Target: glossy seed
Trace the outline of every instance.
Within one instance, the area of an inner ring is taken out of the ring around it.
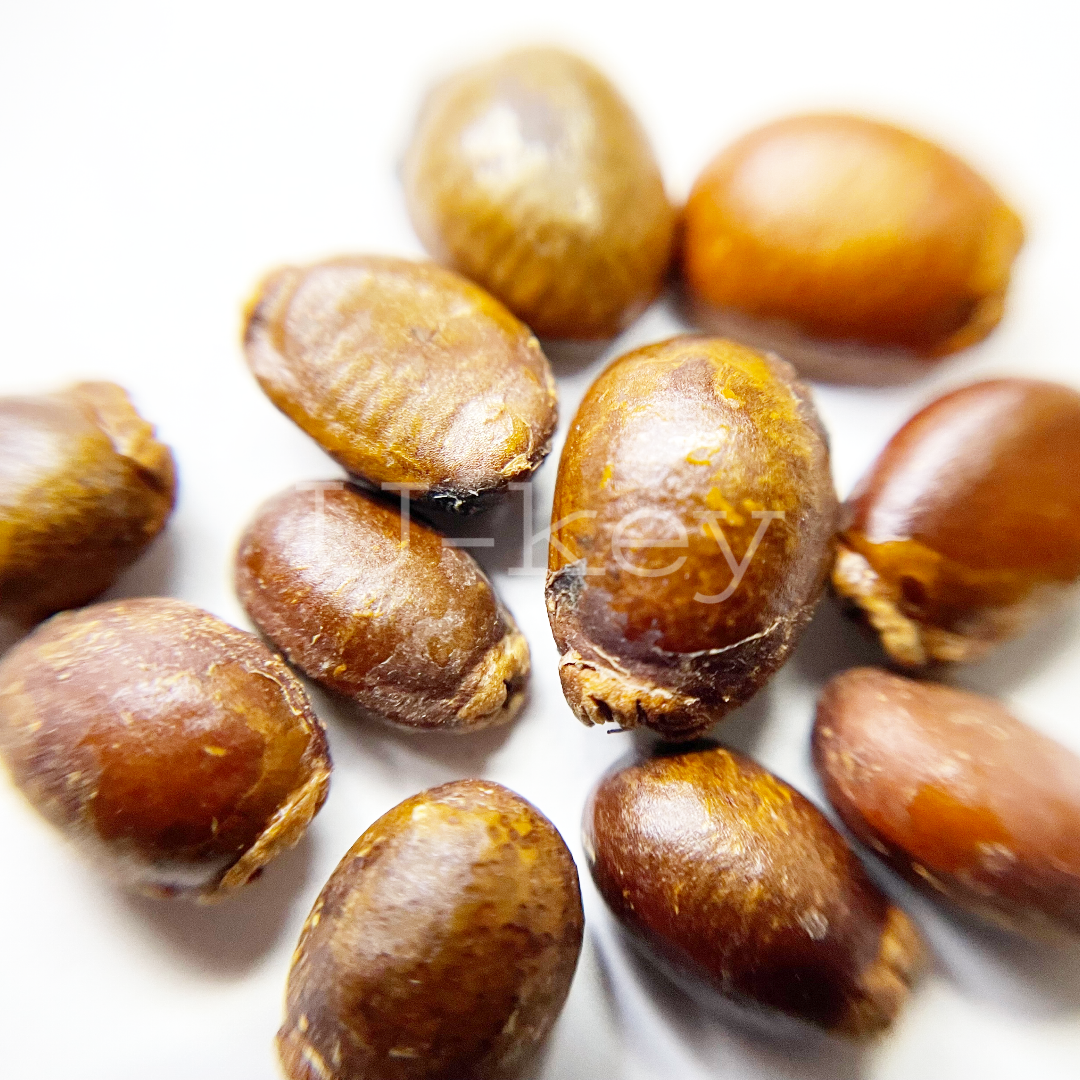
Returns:
[[[935,144],[892,126],[849,115],[811,115],[786,118],[746,135],[709,164],[695,184],[685,210],[683,260],[685,275],[704,325],[763,348],[774,348],[811,377],[845,381],[895,381],[926,368],[928,362],[981,340],[1001,319],[1012,263],[1024,238],[1020,220],[990,185],[967,165]]]
[[[133,408],[124,390],[112,383],[81,383],[67,390],[41,396],[0,399],[0,615],[20,625],[32,624],[57,611],[85,604],[103,592],[139,556],[164,527],[175,500],[175,468],[169,448],[154,438],[154,429]]]
[[[669,738],[692,738],[749,698],[787,658],[820,597],[830,565],[837,507],[825,438],[807,390],[784,362],[721,339],[680,337],[636,350],[614,361],[587,392],[571,427],[560,462],[553,510],[547,593],[549,618],[559,651],[563,691],[576,716],[587,724],[647,725]]]
[[[589,339],[613,335],[635,318],[660,290],[671,254],[674,214],[648,140],[631,110],[609,81],[588,63],[559,49],[530,47],[460,73],[435,88],[427,100],[405,160],[404,179],[410,215],[423,243],[435,258],[482,284],[541,335]]]
[[[576,867],[559,834],[543,815],[511,791],[489,781],[461,780],[415,795],[372,824],[343,859],[314,904],[293,957],[278,1048],[286,1077],[295,1080],[505,1080],[522,1074],[558,1016],[568,992],[582,942],[583,919]]]
[[[324,733],[301,687],[286,665],[257,639],[188,604],[168,599],[148,598],[100,604],[54,617],[13,648],[0,662],[0,756],[28,801],[105,871],[121,883],[152,895],[217,899],[245,884],[279,853],[297,842],[326,797],[331,766]]]
[[[482,508],[511,483],[527,480],[545,457],[556,420],[556,388],[548,363],[532,333],[496,300],[465,278],[428,263],[378,256],[350,256],[309,266],[282,268],[267,277],[250,306],[245,336],[247,362],[272,402],[349,471],[375,485],[408,485],[415,496],[451,511]]]
[[[1023,379],[997,379],[968,386],[937,399],[912,418],[890,441],[845,505],[833,581],[836,590],[877,633],[891,660],[908,667],[978,659],[998,643],[1016,635],[1071,593],[1080,577],[1080,393],[1060,385]]]
[[[810,1022],[842,1035],[864,1038],[889,1027],[901,1009],[922,959],[923,946],[910,920],[873,885],[855,855],[823,815],[797,791],[745,757],[720,747],[616,767],[598,784],[584,811],[584,846],[595,883],[618,920],[655,960],[678,980],[700,981],[732,999]]]
[[[819,703],[814,734],[814,758],[828,797],[851,831],[913,882],[1007,928],[1041,936],[1056,930],[1080,935],[1080,757],[1014,718],[1002,704],[990,698],[944,686],[918,682],[872,668],[845,671],[828,684]]]
[[[511,721],[521,706],[529,669],[529,646],[474,559],[463,549],[446,545],[439,533],[411,517],[406,524],[397,507],[341,481],[302,485],[271,500],[260,511],[241,539],[236,560],[237,593],[253,621],[295,666],[322,685],[356,702],[365,712],[397,726],[467,732]]]

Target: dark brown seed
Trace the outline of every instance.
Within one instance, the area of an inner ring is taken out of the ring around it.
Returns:
[[[529,647],[478,565],[464,549],[444,545],[440,534],[411,518],[406,526],[397,507],[341,482],[328,482],[282,493],[264,506],[241,539],[236,562],[237,593],[253,621],[296,667],[327,688],[350,698],[375,717],[398,726],[467,732],[511,721],[522,704],[529,668]]]
[[[923,409],[895,434],[845,506],[833,582],[836,589],[877,632],[891,660],[915,668],[936,661],[977,660],[999,642],[1014,636],[1071,592],[1080,578],[1080,392],[1055,384],[1022,379],[998,379],[975,384],[946,394]]]
[[[597,887],[620,922],[670,973],[701,980],[725,996],[802,1019],[841,1034],[861,1038],[889,1027],[902,1007],[924,950],[912,923],[870,881],[855,855],[825,817],[798,792],[744,756],[719,748],[642,761],[610,772],[593,792],[584,814],[584,846]]]
[[[293,958],[287,990],[285,1020],[277,1038],[281,1060],[288,1080],[501,1080],[519,1075],[558,1017],[570,986],[582,942],[583,917],[575,863],[558,833],[542,814],[508,789],[487,781],[461,780],[415,795],[387,813],[364,833],[335,870],[309,915]]]
[[[245,336],[247,361],[269,398],[346,469],[374,484],[406,484],[416,489],[416,495],[450,510],[475,510],[512,482],[527,480],[545,457],[556,420],[556,389],[549,365],[532,333],[494,298],[464,278],[431,264],[387,257],[351,256],[305,267],[285,267],[268,276],[251,304]]]
[[[848,114],[788,117],[749,134],[719,155],[696,182],[685,209],[683,267],[705,325],[763,348],[774,348],[812,377],[850,381],[893,381],[984,338],[1001,319],[1012,263],[1024,239],[1021,221],[987,182],[964,163],[935,144],[891,126]]]
[[[111,383],[83,383],[61,392],[33,397],[0,399],[0,615],[20,624],[31,624],[59,610],[85,604],[104,591],[164,527],[175,499],[175,469],[170,449],[154,438],[154,430],[133,408],[124,390]]]
[[[1058,929],[1080,935],[1080,757],[1017,720],[996,700],[944,686],[918,682],[867,667],[846,672],[830,681],[820,700],[814,734],[814,758],[830,800],[852,832],[913,881],[1004,927],[1038,935]]]
[[[403,167],[409,212],[423,244],[434,257],[483,285],[542,336],[576,338],[609,337],[631,322],[660,291],[671,254],[675,215],[646,135],[624,100],[602,74],[582,60],[555,48],[528,48],[460,73],[437,87],[428,98]]]
[[[169,599],[149,598],[102,604],[55,616],[12,649],[0,663],[0,755],[28,801],[118,881],[153,895],[216,899],[247,883],[276,855],[296,843],[326,797],[331,766],[323,729],[311,710],[300,683],[280,659],[256,639],[192,605]]]
[[[820,597],[831,561],[836,505],[825,438],[807,391],[786,363],[720,339],[681,337],[633,351],[616,360],[590,388],[573,422],[560,462],[554,503],[547,589],[548,612],[557,645],[564,693],[577,716],[586,724],[648,725],[671,739],[698,735],[756,692],[785,661]]]

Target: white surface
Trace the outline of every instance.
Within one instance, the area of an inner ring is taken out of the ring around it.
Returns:
[[[182,497],[167,535],[113,594],[171,593],[247,626],[228,582],[234,540],[258,502],[295,481],[338,475],[330,461],[263,398],[243,365],[237,341],[240,305],[267,267],[344,251],[421,254],[406,217],[394,168],[420,95],[432,75],[510,44],[539,39],[577,46],[617,79],[652,133],[671,191],[681,198],[706,158],[750,125],[790,111],[833,106],[872,112],[936,135],[981,166],[1021,207],[1030,228],[1005,325],[988,341],[911,387],[878,391],[820,388],[817,399],[834,441],[836,484],[843,495],[913,407],[951,385],[1010,371],[1080,383],[1075,327],[1080,191],[1076,6],[1063,4],[813,3],[594,5],[577,2],[397,4],[15,3],[0,7],[0,291],[2,392],[47,389],[87,375],[123,383],[179,457]],[[560,696],[539,578],[507,576],[521,547],[515,506],[469,525],[500,528],[497,550],[478,553],[529,638],[535,663],[530,704],[511,731],[456,740],[399,736],[317,705],[328,722],[336,769],[329,799],[305,841],[231,904],[209,910],[126,898],[98,879],[0,782],[1,1075],[38,1080],[260,1080],[277,1075],[271,1045],[291,950],[308,908],[342,853],[377,816],[419,788],[477,774],[505,782],[550,814],[579,857],[578,818],[587,788],[632,739],[579,727]],[[770,1045],[698,1006],[625,954],[589,881],[583,880],[588,930],[580,971],[542,1072],[544,1080],[695,1080],[699,1077],[1066,1078],[1080,1073],[1080,952],[1047,952],[958,924],[919,900],[911,907],[940,953],[891,1038],[862,1056],[837,1044]],[[830,673],[876,656],[825,604],[792,663],[720,733],[821,802],[807,756],[815,690]],[[965,684],[1002,696],[1031,721],[1079,750],[1080,622],[1073,608],[959,677]],[[564,428],[586,387],[610,356],[680,328],[662,303],[606,350],[554,350]],[[545,524],[559,448],[536,480],[537,523]]]

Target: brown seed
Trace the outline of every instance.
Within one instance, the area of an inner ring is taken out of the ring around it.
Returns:
[[[934,661],[977,660],[999,642],[1014,636],[1066,596],[1080,579],[1080,394],[1064,386],[1022,379],[999,379],[971,385],[937,399],[912,418],[891,440],[846,504],[833,580],[836,589],[878,633],[892,661],[916,668]]]
[[[556,420],[556,389],[550,368],[533,334],[496,300],[466,279],[431,264],[387,257],[351,256],[303,268],[285,267],[268,276],[251,304],[244,341],[248,363],[271,401],[350,472],[375,484],[407,484],[432,503],[451,510],[477,510],[511,482],[527,480],[546,455]]]
[[[797,791],[745,757],[721,747],[640,762],[611,771],[594,790],[584,812],[584,847],[597,887],[620,922],[676,978],[690,975],[736,1000],[765,1007],[855,1038],[887,1029],[901,1009],[924,950],[911,921],[872,884],[855,855],[823,815]]]
[[[1014,718],[998,701],[967,691],[915,681],[865,666],[834,677],[822,693],[813,735],[813,754],[828,798],[852,832],[910,880],[1005,928],[1039,936],[1055,930],[1080,934],[1080,757]]]
[[[264,505],[241,539],[236,562],[236,590],[251,619],[296,667],[324,686],[353,700],[374,717],[399,726],[466,732],[509,722],[522,705],[529,668],[529,647],[478,565],[464,549],[446,546],[438,533],[411,518],[406,525],[397,508],[340,481],[285,492]]]
[[[888,381],[984,338],[1001,319],[1011,264],[1024,239],[1021,221],[988,183],[963,162],[932,143],[894,127],[849,115],[810,115],[784,119],[753,132],[720,154],[697,180],[684,211],[684,271],[706,325],[763,348],[774,348],[813,377],[854,381]]]
[[[825,438],[807,391],[786,363],[720,339],[681,337],[630,352],[611,364],[587,393],[571,427],[560,463],[553,510],[547,593],[549,618],[559,650],[563,690],[576,715],[586,724],[648,725],[669,738],[692,738],[749,698],[785,661],[820,597],[831,561],[836,505]]]
[[[149,598],[106,603],[55,616],[12,649],[0,663],[0,753],[15,782],[32,805],[121,883],[153,895],[216,899],[249,882],[274,856],[296,843],[326,797],[331,766],[323,729],[311,710],[300,683],[283,662],[256,639],[192,605],[169,599]]]
[[[87,603],[106,589],[163,528],[175,501],[175,467],[169,448],[154,439],[154,430],[133,408],[124,390],[111,383],[83,383],[61,392],[33,397],[0,399],[0,615],[20,624],[31,624],[59,610]]]
[[[279,1053],[288,1080],[499,1080],[519,1075],[559,1015],[569,989],[582,942],[583,918],[576,866],[562,839],[547,818],[513,792],[489,781],[461,780],[421,793],[395,807],[371,826],[344,857],[318,898],[302,932],[289,975],[285,1020],[278,1036]]]
[[[830,800],[850,830],[914,883],[944,896],[1004,927],[1039,936],[1056,929],[1080,934],[1080,759],[1061,745],[1019,722],[996,700],[949,687],[919,682],[865,667],[843,673],[828,684],[819,703],[814,735],[814,759]]]
[[[582,60],[555,48],[528,48],[458,74],[434,89],[426,102],[403,167],[408,209],[422,242],[435,258],[482,284],[541,335],[574,338],[609,337],[631,322],[660,291],[671,254],[674,213],[647,137],[625,101],[602,74]]]

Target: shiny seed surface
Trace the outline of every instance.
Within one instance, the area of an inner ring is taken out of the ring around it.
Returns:
[[[1011,378],[985,381],[948,393],[921,410],[892,438],[844,506],[833,583],[839,595],[876,631],[891,661],[916,669],[932,663],[977,660],[999,643],[1017,635],[1073,592],[1080,575],[1080,392],[1058,384]]]
[[[863,667],[840,674],[828,684],[819,702],[814,733],[814,759],[831,803],[854,834],[914,883],[1006,928],[1041,936],[1057,932],[1080,933],[1080,757],[1015,718],[995,699],[949,687],[911,680],[880,670]]]
[[[281,851],[295,845],[326,797],[331,766],[324,733],[298,680],[274,653],[252,636],[191,605],[172,599],[146,598],[100,604],[55,616],[8,652],[0,663],[0,757],[26,799],[85,855],[122,884],[151,895],[219,899],[245,884]]]
[[[1002,317],[1011,266],[1024,238],[1021,221],[989,183],[957,157],[929,141],[892,126],[849,114],[793,116],[753,131],[719,154],[696,181],[685,209],[683,259],[686,280],[708,323],[742,340],[776,350],[814,378],[880,382],[887,366],[921,359],[923,364],[980,341]]]
[[[0,615],[26,627],[57,611],[85,604],[103,592],[162,530],[172,510],[176,492],[175,467],[170,449],[155,438],[153,427],[136,412],[123,389],[109,382],[81,383],[66,390],[37,396],[0,399]]]
[[[483,285],[542,336],[569,338],[609,337],[630,323],[660,291],[671,253],[675,215],[646,135],[624,99],[602,74],[582,59],[557,49],[530,47],[459,73],[433,89],[426,101],[404,163],[404,180],[410,215],[425,247],[437,259]]]
[[[529,668],[529,647],[481,569],[467,551],[444,544],[442,535],[411,516],[406,524],[397,506],[342,482],[306,484],[277,496],[262,507],[240,540],[236,563],[236,585],[240,600],[259,629],[307,676],[356,703],[363,712],[396,726],[466,732],[510,722],[522,705]]]
[[[540,812],[508,789],[489,781],[459,780],[413,796],[384,815],[364,833],[335,870],[309,915],[293,958],[278,1049],[288,1080],[503,1080],[522,1075],[556,1019],[568,992],[582,942],[583,919],[576,867],[558,832]]]
[[[830,564],[837,507],[825,438],[807,389],[797,381],[789,365],[729,341],[688,335],[638,349],[615,360],[589,389],[571,426],[560,462],[553,509],[547,593],[549,619],[560,653],[560,675],[567,700],[582,723],[653,727],[668,738],[692,738],[752,696],[787,658],[819,599]]]
[[[855,855],[825,817],[797,791],[746,757],[721,747],[640,761],[611,770],[599,783],[585,808],[583,842],[596,886],[622,924],[671,975],[700,982],[737,1001],[802,1019],[846,1036],[865,1037],[887,1029],[901,1009],[924,952],[915,927],[870,881]]]
[[[348,256],[305,267],[283,267],[267,277],[250,304],[244,340],[248,364],[272,402],[350,472],[374,484],[410,485],[417,497],[449,510],[472,511],[487,504],[512,482],[527,480],[545,457],[556,420],[556,387],[547,361],[531,331],[488,293],[460,276],[429,263],[379,256]]]

